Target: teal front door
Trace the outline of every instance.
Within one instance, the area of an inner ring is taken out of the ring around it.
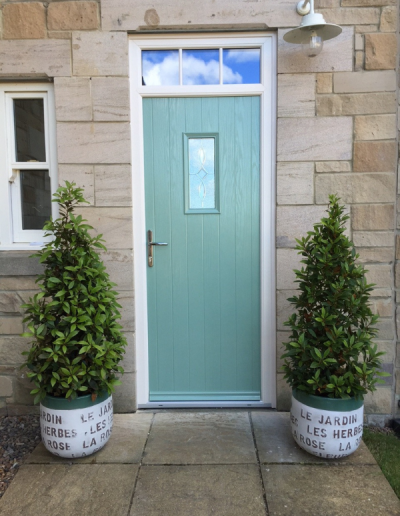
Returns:
[[[168,245],[147,245],[148,328],[149,342],[149,401],[177,402],[182,401],[260,401],[260,98],[256,96],[241,97],[175,98],[143,98],[146,224],[148,240]]]

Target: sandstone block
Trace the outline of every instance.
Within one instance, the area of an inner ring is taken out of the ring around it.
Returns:
[[[358,262],[363,264],[372,263],[391,263],[393,260],[393,249],[390,247],[372,248],[374,247],[366,248],[361,248],[357,247],[357,252],[359,255]]]
[[[238,27],[238,22],[245,28],[250,26],[263,28],[294,27],[299,24],[299,18],[292,4],[286,0],[269,0],[267,4],[263,2],[253,2],[249,4],[243,4],[243,0],[233,0],[217,5],[214,0],[204,0],[200,3],[190,2],[165,2],[165,0],[157,0],[150,3],[145,0],[135,0],[134,4],[131,0],[102,0],[101,8],[102,14],[102,30],[120,30],[127,31],[153,28],[158,29],[162,27],[167,28],[192,25],[225,29],[229,26]]]
[[[283,117],[315,117],[315,74],[280,74],[278,77],[278,118]]]
[[[14,386],[13,393],[14,403],[24,405],[28,405],[33,403],[33,397],[30,393],[35,387],[29,379],[26,374],[28,370],[17,370],[14,380]]]
[[[397,26],[397,6],[387,6],[382,8],[380,23],[380,32],[396,32]]]
[[[321,12],[328,23],[332,23],[340,25],[362,25],[379,23],[380,11],[378,8],[371,7],[361,8],[344,8],[343,3],[341,9],[323,9]]]
[[[39,291],[38,287],[36,290],[24,291],[18,291],[17,293],[21,299],[23,303],[28,303],[35,294],[39,292]]]
[[[12,251],[10,252],[4,251],[0,253],[0,276],[31,276],[42,273],[43,267],[36,258],[29,258],[32,253],[30,251],[24,252],[16,252]]]
[[[46,28],[45,9],[43,3],[39,2],[33,2],[29,3],[17,3],[4,5],[3,10],[3,39],[42,39],[46,37]]]
[[[326,162],[317,162],[316,165],[316,172],[320,173],[335,172],[350,172],[351,170],[351,163],[347,161],[330,161]]]
[[[136,371],[135,364],[135,354],[134,341],[135,337],[134,333],[130,332],[126,333],[125,331],[124,335],[127,341],[127,345],[125,349],[125,353],[122,360],[120,364],[124,368],[125,373],[134,372]]]
[[[355,119],[355,140],[377,140],[396,139],[396,115],[392,114],[388,115],[378,115],[356,116]]]
[[[392,298],[370,298],[370,303],[372,312],[377,314],[381,317],[393,317],[393,302]],[[386,362],[391,360],[386,357],[385,358]]]
[[[310,206],[279,206],[277,209],[277,218],[276,243],[277,247],[293,247],[297,246],[295,238],[299,239],[307,234],[307,232],[313,230],[313,225],[326,215],[326,206],[316,205],[312,205]]]
[[[396,259],[399,260],[400,260],[400,235],[397,235],[396,238]]]
[[[371,204],[369,205],[358,205],[352,207],[352,229],[357,230],[385,230],[394,229],[394,204],[377,205]]]
[[[36,77],[46,77],[71,76],[71,61],[70,42],[67,40],[45,40],[37,41],[33,40],[15,41],[10,41],[2,40],[0,43],[0,77],[8,76],[19,77],[23,76]],[[29,5],[27,2],[20,5]]]
[[[48,31],[47,36],[48,34],[48,38],[55,39],[71,39],[72,37],[72,33],[69,31]]]
[[[37,276],[0,276],[0,290],[32,290],[38,287],[35,282]]]
[[[357,51],[359,50],[355,51],[355,63],[354,68],[355,72],[363,71],[364,67],[365,56],[363,51]]]
[[[300,45],[294,45],[287,43],[283,40],[283,36],[288,30],[278,30],[278,73],[296,73],[321,72],[352,71],[353,67],[353,27],[343,27],[343,31],[338,37],[324,42],[324,52],[312,59],[304,55]],[[293,25],[297,25],[298,21]]]
[[[105,245],[109,250],[116,249],[132,249],[132,210],[129,208],[105,208],[81,207],[78,211],[88,222],[94,229],[94,234],[102,234],[105,241]]]
[[[331,8],[336,8],[340,7],[340,0],[315,0],[315,7],[316,9]]]
[[[12,396],[13,392],[12,379],[9,377],[4,376],[0,376],[0,397],[7,397]]]
[[[93,116],[95,121],[129,121],[130,117],[129,90],[129,79],[119,78],[98,78],[94,77],[92,81]]]
[[[23,332],[22,317],[0,317],[0,334],[6,335],[9,334],[20,334]]]
[[[352,138],[352,119],[348,117],[332,118],[314,118],[278,119],[278,161],[347,160],[351,158]],[[307,135],[306,139],[303,135]]]
[[[318,73],[317,76],[316,92],[321,94],[324,93],[331,93],[332,91],[332,74],[330,73]]]
[[[54,84],[56,113],[56,119],[59,121],[88,121],[92,120],[92,116],[91,93],[90,94],[91,84],[90,79],[86,78],[66,77],[55,78]]]
[[[366,54],[365,59],[365,66],[367,70],[374,70],[395,69],[396,65],[397,45],[397,39],[396,34],[386,33],[379,33],[375,34],[365,34],[365,50]]]
[[[96,206],[132,206],[132,170],[130,165],[105,165],[103,166],[95,166],[95,188]]]
[[[276,366],[277,372],[282,372],[282,368],[284,361],[281,357],[285,350],[284,345],[283,347],[283,342],[289,342],[290,332],[286,331],[277,331],[277,340],[276,361]]]
[[[385,247],[393,247],[393,243],[394,239],[393,232],[383,231],[378,232],[368,231],[354,231],[352,237],[354,243],[356,247],[370,247],[374,248]]]
[[[72,163],[76,164],[81,163],[130,163],[130,127],[129,123],[119,123],[115,122],[105,123],[100,122],[92,123],[70,123],[66,122],[57,124],[58,155],[59,163]]]
[[[395,333],[394,328],[394,320],[391,318],[381,318],[376,325],[376,326],[378,330],[377,339],[380,340],[393,340],[395,336],[394,333]]]
[[[294,290],[278,290],[277,293],[277,329],[283,331],[288,331],[291,329],[284,324],[295,311],[295,307],[287,300],[298,293],[298,291]]]
[[[99,24],[98,5],[96,1],[66,1],[62,2],[53,2],[49,4],[47,17],[48,29],[57,31],[72,30],[86,30],[97,29]]]
[[[101,252],[100,254],[112,282],[117,284],[116,290],[119,292],[124,291],[133,291],[133,255],[131,250],[118,249],[113,251]]]
[[[400,288],[400,262],[397,262],[395,266],[395,286],[396,288]],[[400,335],[399,336],[400,338]]]
[[[344,203],[358,203],[393,202],[395,198],[395,174],[382,173],[372,174],[368,173],[358,174],[350,173],[352,174],[320,174],[316,176],[315,184],[316,204],[328,204],[329,195],[336,193]],[[393,245],[393,240],[391,244],[381,244],[386,246]],[[392,239],[392,233],[390,233]]]
[[[395,71],[384,70],[385,71],[340,72],[335,73],[333,77],[334,83],[334,93],[364,93],[371,92],[394,91],[396,90],[396,75]]]
[[[136,374],[127,372],[120,379],[122,384],[117,386],[113,397],[114,409],[116,413],[129,413],[133,412],[137,409],[136,400]]]
[[[395,5],[396,1],[397,0],[342,0],[340,4],[344,7],[350,6],[361,7],[376,6],[380,6]]]
[[[3,365],[16,365],[18,366],[23,363],[24,357],[20,354],[24,351],[29,350],[30,346],[30,342],[29,339],[20,337],[13,336],[11,337],[0,337],[0,363]]]
[[[370,264],[367,268],[366,277],[368,283],[373,283],[376,288],[387,288],[391,287],[392,283],[391,270],[392,269],[391,265],[374,264]]]
[[[356,35],[355,33],[355,50],[358,51],[363,51],[364,49],[364,38],[362,34],[357,33]]]
[[[355,26],[355,32],[358,34],[363,34],[377,32],[378,30],[378,25],[376,24],[373,24],[369,25],[359,25]]]
[[[117,299],[122,308],[120,309],[121,317],[119,322],[123,328],[123,331],[131,332],[135,330],[134,304],[134,298],[131,292],[125,291],[127,292],[121,292]]]
[[[0,292],[0,312],[5,313],[20,313],[21,300],[18,295],[14,292]]]
[[[90,204],[94,205],[94,175],[93,166],[89,165],[62,165],[60,164],[58,169],[59,175],[59,183],[62,184],[66,181],[71,182],[75,182],[78,187],[83,189],[83,196]]]
[[[381,351],[385,353],[385,360],[389,362],[394,362],[395,358],[395,353],[396,349],[392,342],[388,341],[375,341],[375,345],[376,343],[378,351]]]
[[[277,249],[277,284],[276,288],[279,290],[292,290],[297,288],[297,284],[295,282],[295,275],[293,271],[295,269],[301,269],[301,264],[300,262],[301,258],[294,249],[285,249]]]
[[[79,32],[73,34],[72,44],[73,62],[73,75],[80,76],[128,76],[128,41],[127,34],[122,32]]]
[[[395,171],[396,169],[397,146],[395,141],[372,141],[368,142],[360,141],[356,141],[354,144],[353,171],[358,172],[386,172]]]
[[[283,162],[277,164],[277,204],[284,204],[292,205],[301,204],[312,204],[314,196],[314,185],[313,181],[314,173],[314,164],[310,162]]]
[[[291,400],[292,392],[290,387],[287,383],[282,374],[277,374],[277,410],[282,411],[289,411],[291,407]]]
[[[316,102],[317,112],[317,116],[332,116],[374,114],[396,113],[396,104],[395,93],[386,93],[350,94],[341,94],[317,96]]]

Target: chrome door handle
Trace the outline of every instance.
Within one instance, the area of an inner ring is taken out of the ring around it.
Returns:
[[[161,242],[153,242],[153,232],[150,230],[148,230],[148,235],[147,233],[148,239],[148,266],[152,268],[154,264],[153,249],[154,246],[167,246],[168,244],[169,243]]]

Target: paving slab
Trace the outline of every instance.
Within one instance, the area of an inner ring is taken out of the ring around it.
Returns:
[[[347,457],[339,459],[324,459],[311,455],[300,448],[295,442],[291,434],[290,417],[290,413],[274,412],[251,412],[256,443],[261,463],[285,463],[316,464],[351,464],[374,465],[377,463],[363,441],[357,450],[351,455]]]
[[[172,466],[142,466],[139,475],[132,506],[130,516],[209,516],[214,514],[220,516],[265,516],[266,512],[258,465],[240,465]]]
[[[118,516],[127,514],[133,492],[135,480],[139,466],[134,464],[106,465],[77,465],[48,464],[44,465],[23,465],[3,497],[0,504],[0,515],[9,516]]]
[[[378,466],[349,465],[345,466],[305,465],[273,464],[262,466],[262,471],[270,516],[337,516],[341,515],[362,516],[400,516],[400,501],[395,494]]]
[[[151,422],[153,414],[114,414],[113,429],[110,439],[103,449],[94,454],[87,457],[76,459],[69,459],[57,457],[46,450],[42,442],[39,444],[25,462],[33,464],[58,463],[91,464],[111,464],[115,463],[122,464],[140,463],[143,451],[150,428]]]
[[[223,412],[195,413],[156,413],[143,459],[144,464],[225,464],[256,463],[256,456],[248,412]]]

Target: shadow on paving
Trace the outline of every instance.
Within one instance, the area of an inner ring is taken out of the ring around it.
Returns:
[[[294,443],[290,431],[289,414],[270,411],[189,411],[139,412],[135,414],[115,415],[113,433],[106,447],[93,456],[74,460],[60,459],[48,453],[40,443],[20,471],[0,502],[0,514],[6,516],[203,516],[215,515],[222,516],[341,516],[348,513],[354,516],[400,516],[400,503],[372,456],[364,444],[350,457],[333,461],[320,459],[304,452]]]

